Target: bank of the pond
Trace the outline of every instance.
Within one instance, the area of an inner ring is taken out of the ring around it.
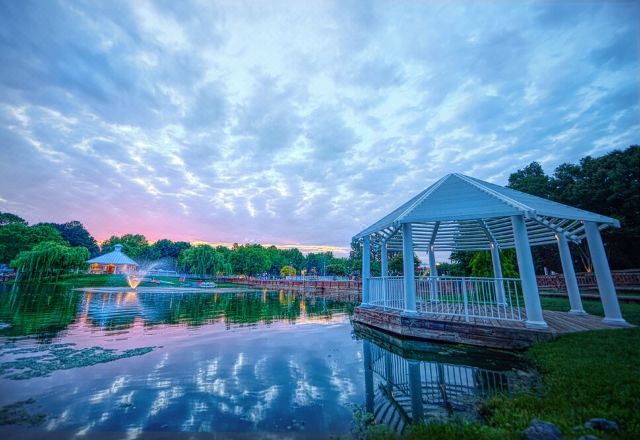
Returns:
[[[78,274],[64,276],[54,281],[43,281],[42,284],[52,284],[64,286],[79,287],[127,287],[128,285],[125,275],[95,274]],[[161,284],[172,285],[170,284],[179,285],[183,284],[179,277],[159,276],[152,277]],[[222,283],[216,282],[216,286],[221,287],[235,287],[238,285],[227,283]],[[148,281],[143,281],[139,286],[148,287],[158,286]]]
[[[406,432],[402,437],[410,439],[487,439],[522,438],[522,432],[535,418],[554,423],[568,440],[590,434],[602,439],[640,439],[640,327],[617,330],[606,330],[566,335],[554,341],[541,343],[533,346],[524,354],[541,375],[542,385],[541,392],[522,393],[512,396],[496,396],[485,402],[482,407],[483,422],[469,423],[463,422],[439,424],[435,423],[421,424]],[[584,423],[599,416],[619,423],[621,429],[616,432],[598,431],[584,428]],[[631,324],[640,325],[640,304],[621,304],[623,315]],[[376,439],[390,439],[398,437],[381,427],[371,427],[364,437]],[[567,300],[559,298],[543,298],[543,308],[566,310],[568,306]],[[590,314],[603,315],[600,302],[585,300],[584,307]]]

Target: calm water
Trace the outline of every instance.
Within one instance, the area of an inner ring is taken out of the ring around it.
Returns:
[[[349,317],[354,305],[307,294],[266,291],[235,293],[171,293],[126,291],[111,293],[79,292],[66,288],[43,286],[0,291],[0,404],[3,408],[0,430],[18,436],[48,432],[83,434],[94,432],[117,432],[132,438],[143,432],[178,431],[293,433],[324,435],[356,433],[363,423],[354,413],[359,407],[374,414],[377,421],[401,432],[414,417],[474,417],[474,404],[479,397],[498,391],[511,392],[518,384],[517,359],[500,352],[486,352],[445,345],[401,341],[381,333],[351,325]]]

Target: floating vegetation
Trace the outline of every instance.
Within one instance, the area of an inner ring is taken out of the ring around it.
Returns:
[[[30,414],[25,407],[36,402],[33,398],[28,400],[20,401],[4,406],[0,409],[0,425],[13,425],[18,424],[22,425],[35,426],[39,425],[45,421],[47,417],[45,414],[37,413],[39,414]]]
[[[0,352],[0,358],[6,355],[15,356],[29,354],[29,356],[18,357],[8,361],[0,362],[0,377],[16,380],[23,380],[35,377],[47,377],[54,371],[78,368],[115,361],[121,359],[143,355],[152,351],[154,347],[144,347],[117,352],[117,350],[94,347],[78,349],[71,348],[76,345],[70,342],[63,344],[57,344],[23,347],[18,347],[14,344],[6,344]]]

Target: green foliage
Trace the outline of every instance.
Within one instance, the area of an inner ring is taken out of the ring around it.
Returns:
[[[285,265],[287,266],[283,266],[280,270],[280,275],[284,277],[289,276],[295,276],[296,274],[297,273],[295,268],[291,266]]]
[[[167,258],[177,259],[182,251],[191,247],[190,243],[182,241],[173,242],[173,241],[166,239],[161,239],[154,243],[147,252],[146,257],[151,260]]]
[[[61,234],[62,238],[72,246],[83,246],[88,249],[90,256],[94,257],[99,254],[100,250],[95,240],[79,221],[71,221],[63,224],[49,223],[41,223],[37,225],[51,226],[57,230]]]
[[[178,259],[178,266],[184,270],[186,270],[193,274],[204,277],[211,276],[218,274],[230,274],[231,270],[231,266],[227,261],[223,253],[219,252],[210,245],[200,245],[193,247],[189,247],[181,252]]]
[[[20,217],[14,214],[6,212],[0,212],[0,228],[7,225],[12,224],[20,224],[26,226],[28,225],[27,221]]]
[[[449,276],[471,276],[471,261],[475,254],[475,252],[463,251],[453,251],[450,256],[450,260],[452,265],[449,269]]]
[[[547,176],[539,163],[534,161],[522,169],[520,169],[510,175],[508,181],[508,187],[524,192],[548,199],[553,196],[553,185],[549,177]]]
[[[264,247],[258,244],[248,244],[236,246],[232,250],[230,260],[234,273],[255,276],[267,272],[271,267],[271,262]]]
[[[84,246],[72,247],[56,242],[44,242],[36,244],[31,250],[20,252],[15,259],[11,261],[11,266],[20,271],[21,279],[38,280],[53,275],[58,275],[68,270],[84,268],[89,257],[89,252]]]
[[[27,288],[28,285],[22,285],[19,290],[8,293],[3,293],[4,297],[0,301],[0,316],[2,321],[10,323],[9,327],[0,330],[0,336],[24,336],[40,334],[54,335],[64,330],[75,320],[81,297],[80,293],[71,291],[61,286],[49,286],[45,289],[40,288],[41,284],[34,288]]]
[[[602,232],[611,267],[617,269],[635,268],[640,267],[640,248],[636,245],[640,239],[640,146],[635,145],[622,151],[616,150],[597,158],[586,156],[577,164],[562,164],[555,169],[553,176],[546,176],[540,165],[535,162],[511,175],[509,179],[509,187],[576,207],[616,218],[621,222],[621,229],[609,228]],[[541,271],[543,266],[554,268],[558,267],[557,252],[549,252],[546,256],[534,247],[534,257],[536,261],[537,270]],[[589,261],[583,261],[583,266],[590,266]]]
[[[333,276],[347,276],[348,272],[346,260],[339,259],[333,259],[331,263],[326,266],[326,275]]]
[[[19,223],[12,223],[0,228],[0,262],[9,262],[15,258],[21,251],[26,251],[31,249],[37,244],[43,242],[53,242],[62,244],[66,243],[59,232],[53,227],[44,225],[36,226],[29,226]]]
[[[279,251],[282,257],[283,264],[289,265],[294,267],[298,270],[301,270],[305,265],[305,258],[299,249],[295,248],[280,250]]]
[[[403,262],[403,257],[401,253],[396,253],[398,254],[392,256],[389,260],[388,267],[390,277],[391,276],[399,276],[403,275],[404,271]],[[414,253],[414,272],[417,271],[421,263],[418,257]]]
[[[567,335],[555,341],[535,345],[527,354],[535,366],[542,372],[543,388],[542,395],[520,394],[512,398],[502,396],[491,400],[487,406],[490,423],[514,430],[524,429],[534,417],[554,423],[569,437],[592,434],[608,438],[604,433],[587,430],[573,431],[574,426],[582,425],[591,418],[602,417],[619,422],[622,430],[615,438],[638,438],[640,434],[640,413],[636,410],[640,404],[640,379],[637,366],[640,362],[640,329],[634,328],[621,330],[608,330]]]
[[[150,246],[144,235],[138,234],[127,234],[120,237],[116,236],[112,236],[102,244],[101,250],[103,254],[113,251],[116,244],[122,244],[122,251],[127,255],[135,260],[141,258],[149,251]]]
[[[494,277],[491,253],[488,251],[481,251],[479,252],[474,252],[469,264],[471,271],[471,276],[478,277]],[[504,278],[518,278],[517,264],[515,250],[513,249],[500,250],[500,259]]]

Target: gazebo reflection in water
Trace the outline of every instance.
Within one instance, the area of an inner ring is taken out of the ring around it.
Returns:
[[[472,420],[477,418],[477,405],[480,400],[496,393],[512,393],[521,381],[516,370],[505,366],[502,370],[494,365],[490,369],[462,363],[456,363],[443,359],[415,359],[403,356],[387,349],[371,340],[363,339],[363,357],[365,377],[366,411],[374,416],[376,423],[388,425],[395,432],[402,433],[411,422],[421,420],[445,420],[457,418]]]

